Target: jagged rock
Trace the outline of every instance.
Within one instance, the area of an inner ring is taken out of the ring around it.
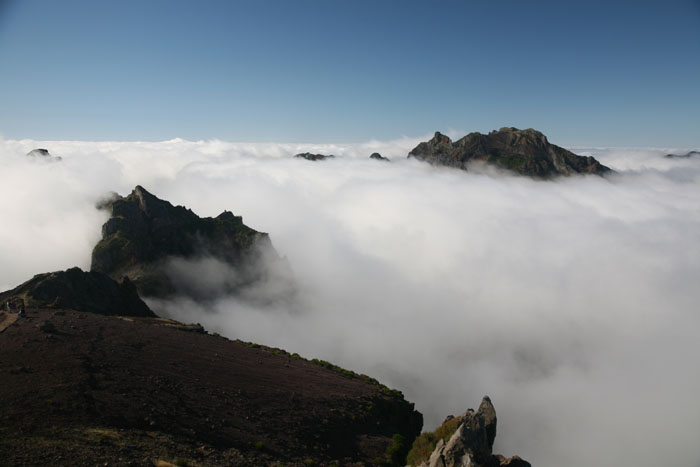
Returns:
[[[383,161],[389,161],[391,160],[387,158],[382,156],[381,154],[375,152],[370,155],[370,159],[373,159]]]
[[[592,157],[579,156],[561,147],[550,144],[543,134],[533,129],[521,130],[514,128],[502,128],[487,135],[479,133],[471,133],[452,143],[449,137],[437,132],[430,141],[421,143],[409,153],[408,157],[426,161],[436,165],[443,165],[467,170],[469,164],[479,162],[494,165],[500,168],[521,174],[541,178],[545,178],[559,175],[586,174],[603,175],[611,170]]]
[[[663,157],[667,158],[688,158],[693,157],[700,156],[700,151],[689,151],[688,153],[684,154],[668,154]]]
[[[319,161],[335,157],[334,155],[330,155],[314,154],[307,152],[305,153],[300,153],[295,155],[294,157],[297,158],[301,158],[312,161]]]
[[[47,149],[42,148],[38,148],[32,150],[26,154],[27,157],[38,158],[45,160],[59,161],[63,159],[59,156],[55,157],[51,155]]]
[[[85,272],[76,267],[63,271],[39,274],[12,290],[0,293],[0,304],[12,298],[22,298],[27,308],[50,308],[69,309],[106,315],[112,315],[150,317],[156,316],[139,297],[135,287],[126,277],[119,283],[105,275],[97,272]],[[44,332],[53,332],[49,330]]]
[[[113,278],[128,277],[143,296],[162,298],[178,294],[204,299],[217,294],[246,290],[262,281],[277,279],[283,281],[291,277],[287,263],[278,256],[267,234],[255,230],[245,225],[240,217],[226,211],[215,218],[201,218],[184,206],[176,206],[153,195],[138,185],[129,196],[123,198],[114,194],[97,206],[111,210],[111,216],[102,228],[102,238],[93,250],[91,270],[104,273]],[[293,288],[291,282],[276,288],[285,292]],[[211,277],[199,277],[212,270],[217,272]]]
[[[421,467],[494,467],[499,466],[530,467],[529,463],[516,456],[508,459],[502,456],[491,454],[496,435],[497,419],[495,410],[489,397],[485,396],[476,412],[472,409],[468,409],[459,419],[459,425],[448,441],[440,439],[428,460],[420,464]],[[445,422],[453,419],[448,417]]]

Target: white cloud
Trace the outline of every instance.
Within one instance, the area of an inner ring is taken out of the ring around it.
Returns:
[[[299,310],[289,310],[278,304],[263,309],[229,298],[203,309],[190,302],[155,304],[183,320],[201,322],[212,331],[325,359],[367,374],[403,391],[426,416],[426,428],[433,428],[445,415],[462,411],[488,393],[494,401],[500,420],[496,451],[524,457],[536,465],[698,465],[700,454],[694,439],[700,431],[700,374],[697,369],[700,287],[700,160],[671,160],[661,157],[670,150],[582,148],[576,152],[595,156],[621,173],[606,179],[584,176],[544,182],[519,177],[488,175],[436,168],[404,157],[419,141],[406,138],[399,141],[341,145],[169,141],[146,143],[0,141],[5,196],[1,197],[0,284],[9,289],[37,273],[73,266],[89,267],[89,255],[105,217],[92,206],[108,190],[127,194],[137,183],[175,204],[183,204],[205,217],[230,209],[252,227],[270,233],[275,248],[290,261],[301,287]],[[22,155],[36,147],[45,147],[64,160],[56,164],[36,164]],[[337,159],[315,163],[290,158],[305,151],[337,154]],[[393,159],[391,164],[368,160],[369,153],[377,151]]]

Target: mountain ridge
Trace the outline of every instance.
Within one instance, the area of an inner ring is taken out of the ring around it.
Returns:
[[[444,134],[436,132],[431,140],[420,143],[408,153],[408,158],[413,158],[434,164],[468,170],[470,165],[476,163],[484,163],[511,172],[536,178],[550,178],[556,176],[568,176],[576,174],[588,174],[603,175],[612,171],[591,156],[579,156],[565,149],[550,143],[545,135],[534,129],[519,130],[513,127],[504,127],[499,130],[495,130],[485,135],[477,132],[470,133],[454,142]]]

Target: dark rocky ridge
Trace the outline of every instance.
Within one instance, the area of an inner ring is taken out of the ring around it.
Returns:
[[[502,128],[486,135],[479,133],[471,133],[453,143],[449,137],[437,132],[430,141],[421,143],[410,152],[408,156],[437,165],[442,165],[467,170],[469,163],[481,162],[523,175],[541,178],[548,178],[553,176],[579,174],[592,174],[601,175],[610,172],[609,168],[602,165],[594,158],[579,156],[561,147],[550,144],[543,134],[533,129],[521,130],[514,128]]]
[[[700,151],[689,151],[688,153],[684,154],[668,154],[663,157],[670,158],[687,158],[700,156]]]
[[[3,465],[127,465],[152,466],[163,460],[175,464],[178,457],[189,465],[329,465],[335,460],[341,465],[376,465],[385,455],[394,435],[402,435],[409,444],[421,430],[422,418],[398,391],[393,391],[364,376],[341,370],[323,362],[312,362],[277,349],[225,339],[153,318],[123,318],[64,310],[27,308],[25,318],[20,318],[0,335],[0,457]]]
[[[304,153],[300,153],[295,155],[294,157],[297,158],[302,158],[311,161],[320,161],[336,157],[333,155],[313,154],[308,152]]]
[[[62,308],[68,308],[79,311],[99,314],[141,317],[154,317],[155,315],[139,297],[136,288],[126,277],[119,284],[106,275],[95,272],[85,272],[76,267],[63,271],[39,274],[12,290],[0,293],[0,303],[4,303],[12,298],[22,298],[27,307]]]
[[[111,210],[111,216],[102,228],[102,238],[93,250],[91,270],[104,273],[115,279],[126,276],[134,283],[141,294],[147,297],[166,297],[178,294],[190,295],[199,298],[197,290],[184,282],[177,283],[170,272],[169,263],[172,259],[193,260],[200,258],[212,258],[229,266],[235,271],[235,281],[225,284],[225,293],[233,293],[270,279],[278,268],[283,269],[288,267],[275,251],[267,234],[255,230],[245,225],[240,217],[225,211],[215,218],[201,218],[184,206],[176,206],[153,195],[139,185],[126,197],[115,196],[99,206]]]
[[[57,157],[52,156],[48,150],[44,148],[38,148],[32,150],[26,154],[27,157],[38,158],[38,159],[54,161],[59,161],[63,159],[59,156],[55,156]]]
[[[387,158],[378,153],[374,152],[376,153],[373,153],[369,156],[371,160],[372,159],[383,161],[389,161],[391,160]]]

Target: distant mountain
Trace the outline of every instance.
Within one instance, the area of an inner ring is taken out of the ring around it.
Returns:
[[[479,162],[524,175],[540,178],[547,178],[560,175],[587,174],[602,175],[611,171],[592,157],[579,156],[563,148],[549,143],[545,135],[533,129],[521,130],[514,128],[502,128],[486,135],[479,133],[471,133],[453,143],[449,137],[437,132],[430,141],[421,143],[410,152],[408,157],[426,161],[432,164],[459,168],[467,170],[470,163]]]
[[[63,159],[59,156],[52,156],[48,150],[44,148],[38,148],[32,150],[26,154],[27,157],[50,161],[60,161]]]
[[[76,267],[63,271],[40,274],[11,290],[0,294],[0,305],[14,298],[21,298],[27,307],[36,307],[60,309],[67,308],[79,311],[107,315],[133,316],[140,317],[155,317],[153,313],[145,303],[139,298],[136,288],[126,277],[119,284],[106,275],[96,272],[85,272]]]
[[[102,238],[93,249],[91,270],[104,273],[115,279],[126,276],[133,282],[143,297],[166,297],[176,295],[188,295],[198,299],[206,299],[211,293],[236,293],[269,280],[291,280],[291,273],[285,260],[281,259],[273,247],[268,235],[246,226],[240,217],[225,211],[215,218],[201,218],[184,206],[176,206],[153,195],[139,185],[127,197],[115,196],[99,206],[111,212],[111,216],[102,228]],[[214,261],[231,270],[222,272],[215,278],[218,288],[202,288],[197,283],[195,262],[206,260]],[[292,291],[291,282],[276,290]],[[184,277],[178,276],[178,271],[187,273]]]
[[[313,153],[305,152],[307,153],[300,153],[295,155],[294,157],[297,158],[302,158],[311,161],[320,161],[336,157],[333,155],[311,154]]]
[[[389,161],[391,160],[387,158],[376,152],[374,153],[373,153],[368,157],[371,159],[383,161]]]
[[[670,158],[688,158],[693,157],[700,156],[700,151],[689,151],[688,153],[684,154],[668,154],[663,157]]]

